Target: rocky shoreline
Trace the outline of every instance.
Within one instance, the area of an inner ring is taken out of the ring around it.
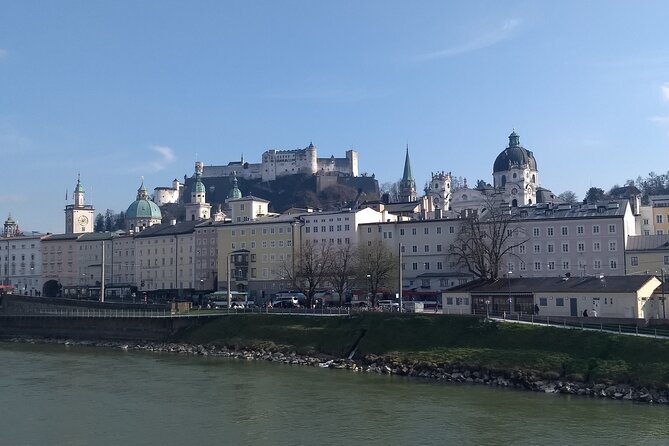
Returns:
[[[145,342],[133,343],[110,341],[86,341],[66,339],[14,337],[5,341],[17,343],[46,344],[60,344],[68,346],[82,346],[179,354],[219,357],[247,360],[277,362],[285,364],[350,370],[356,372],[384,374],[423,378],[441,382],[473,384],[532,391],[550,394],[562,394],[667,405],[669,401],[669,391],[642,387],[635,387],[627,384],[587,383],[562,380],[555,376],[538,376],[534,374],[516,370],[497,370],[464,368],[456,365],[440,364],[422,361],[404,361],[371,355],[353,360],[333,358],[322,355],[301,355],[294,352],[287,353],[279,351],[244,349],[240,350],[212,345],[197,345],[185,343],[161,343]]]

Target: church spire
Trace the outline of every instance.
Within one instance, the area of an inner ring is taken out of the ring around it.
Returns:
[[[412,202],[417,200],[417,195],[415,182],[412,173],[410,161],[409,154],[408,144],[407,143],[404,168],[402,180],[400,181],[400,185],[399,198],[400,202]]]
[[[412,173],[409,155],[408,143],[406,149],[406,154],[403,174],[402,181],[414,181]]]

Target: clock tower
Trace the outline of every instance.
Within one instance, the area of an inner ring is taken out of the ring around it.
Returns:
[[[65,208],[65,233],[69,234],[84,233],[88,233],[93,232],[94,209],[92,205],[86,205],[84,199],[84,190],[81,184],[79,175],[78,178],[73,195],[74,195],[74,204],[68,204]]]

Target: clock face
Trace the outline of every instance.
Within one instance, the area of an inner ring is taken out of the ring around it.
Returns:
[[[435,205],[438,205],[439,203],[439,199],[438,197],[434,197],[433,201]]]
[[[79,219],[77,220],[80,225],[85,226],[88,222],[88,217],[87,217],[83,215],[77,218]]]

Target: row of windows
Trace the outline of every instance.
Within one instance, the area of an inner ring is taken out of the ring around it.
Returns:
[[[292,247],[292,240],[263,240],[261,243],[262,248],[277,248]],[[256,249],[256,241],[252,241],[247,245],[247,242],[231,242],[231,250],[239,249],[237,247],[238,245],[240,249],[247,249],[247,246],[251,249]]]
[[[569,236],[569,226],[561,226],[560,229],[560,236]],[[546,236],[555,236],[555,227],[546,227]],[[608,224],[608,234],[616,234],[616,224]],[[583,235],[585,232],[585,227],[582,225],[578,225],[576,228],[576,233],[579,235]],[[534,227],[531,234],[535,237],[540,237],[540,227]],[[592,234],[600,234],[600,225],[592,225]]]
[[[576,252],[582,253],[587,251],[585,242],[576,242]],[[602,250],[601,242],[597,241],[592,243],[592,252],[601,252]],[[570,252],[570,243],[566,242],[560,244],[560,250],[562,253],[566,253]],[[613,252],[617,251],[617,241],[608,241],[608,251]],[[532,253],[537,254],[542,252],[542,245],[537,243],[532,245]],[[550,253],[556,252],[556,245],[553,243],[547,243],[545,252]],[[526,254],[528,249],[525,244],[517,246],[518,254]],[[515,248],[511,250],[515,253]]]
[[[319,223],[319,219],[318,218],[315,218],[311,219],[305,219],[305,223]],[[335,221],[334,217],[328,218],[328,222],[333,222]],[[326,219],[321,217],[320,222],[322,223],[326,223]],[[342,221],[342,217],[337,217],[336,220],[338,222]],[[349,221],[349,217],[343,217],[343,221]]]
[[[430,270],[431,268],[431,263],[429,262],[422,262],[423,271],[424,270]],[[417,262],[412,262],[411,267],[412,270],[414,271],[418,270],[419,263]],[[440,262],[436,262],[436,269],[439,270],[443,270],[443,262],[438,261]],[[406,264],[402,262],[402,270],[406,270]],[[454,267],[455,265],[454,263],[450,263],[449,266]]]
[[[4,249],[9,250],[9,245],[5,244],[1,244],[3,245],[0,245],[0,250]],[[12,244],[11,247],[11,249],[15,250],[17,246],[18,245]],[[21,249],[26,249],[26,245],[25,244],[21,244]],[[35,244],[31,244],[30,247],[34,249],[36,245]]]
[[[428,253],[431,251],[430,245],[425,244],[427,245],[423,245],[422,250],[421,252]],[[440,243],[435,246],[435,252],[443,252],[443,247]],[[411,248],[411,252],[414,253],[418,253],[419,249],[420,248],[416,245],[412,245]],[[404,253],[406,252],[407,246],[403,245],[401,245],[401,252]],[[371,242],[367,242],[369,243],[367,244],[371,246]]]
[[[563,260],[559,262],[551,261],[544,263],[540,261],[531,262],[530,265],[534,271],[540,271],[544,268],[549,271],[555,271],[559,265],[562,270],[570,270],[572,266],[570,260]],[[602,269],[604,264],[602,260],[598,259],[594,259],[592,265],[593,269],[597,270]],[[608,263],[608,267],[613,270],[617,269],[618,259],[610,259]],[[520,271],[528,271],[528,266],[525,262],[521,261],[518,266]],[[584,261],[578,261],[577,266],[578,270],[585,270],[587,266]],[[509,272],[513,272],[515,269],[515,263],[508,263],[507,267]]]
[[[350,227],[349,223],[344,225],[338,225],[320,226],[320,232],[335,232],[335,227],[338,232],[343,230],[346,231],[350,231]],[[305,229],[305,233],[319,233],[319,226],[308,227],[308,225]]]
[[[289,225],[289,227],[280,227],[262,228],[262,230],[256,229],[257,228],[247,229],[231,230],[231,235],[234,236],[238,235],[241,236],[245,236],[248,234],[251,236],[255,236],[258,232],[262,232],[263,235],[279,233],[279,234],[288,233],[286,234],[292,233],[292,229]],[[211,239],[213,244],[215,243],[215,239]]]
[[[631,256],[630,258],[630,262],[632,266],[638,266],[639,264],[639,257],[637,256]],[[669,255],[665,255],[664,257],[663,255],[663,264],[665,265],[669,265]]]

